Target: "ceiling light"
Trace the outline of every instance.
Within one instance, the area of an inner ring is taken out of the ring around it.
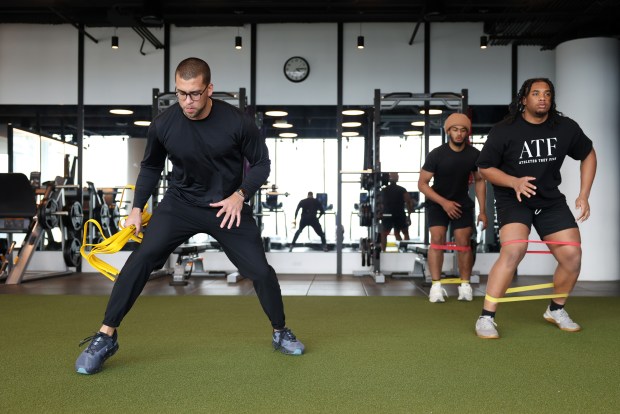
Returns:
[[[242,49],[242,37],[240,36],[236,36],[235,39],[235,49],[238,49],[236,50]]]
[[[349,109],[347,110],[343,110],[342,113],[344,115],[360,115],[364,114],[364,112],[363,110]]]
[[[342,133],[342,136],[345,137],[359,136],[359,132],[351,131],[347,131]]]
[[[289,123],[286,122],[286,120],[282,120],[282,119],[280,120],[276,120],[273,125],[273,127],[278,128],[291,128],[293,125]]]
[[[410,125],[415,126],[423,126],[425,125],[425,121],[414,121],[410,123],[412,124]]]
[[[442,110],[440,109],[429,109],[429,115],[438,115],[442,113]],[[418,112],[421,114],[425,114],[425,110],[423,109],[422,109]]]
[[[481,49],[485,49],[487,48],[488,40],[487,36],[484,35],[480,37],[480,47]]]
[[[284,111],[275,110],[271,110],[273,111],[267,111],[266,110],[265,115],[269,116],[278,117],[288,116],[288,113]]]
[[[345,127],[357,127],[361,126],[361,122],[343,122],[342,126]]]
[[[295,138],[299,135],[296,133],[289,132],[279,133],[279,137],[284,138]]]
[[[412,130],[408,131],[404,131],[403,134],[407,136],[415,136],[422,135],[422,131]]]
[[[360,21],[359,37],[358,35],[357,42],[357,48],[360,49],[364,49],[364,37],[362,34],[362,24]]]
[[[119,47],[119,40],[118,36],[114,35],[116,36],[112,36],[111,43],[111,48],[114,49],[118,49]]]
[[[111,109],[109,112],[113,114],[120,115],[130,115],[134,113],[132,110],[124,109]]]
[[[136,120],[135,122],[134,120],[134,125],[139,126],[149,126],[151,123],[151,121],[141,120]]]

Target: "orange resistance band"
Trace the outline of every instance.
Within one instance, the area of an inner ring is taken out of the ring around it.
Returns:
[[[444,245],[432,244],[430,244],[430,248],[441,250],[463,251],[469,251],[471,250],[471,246],[458,246],[453,242],[449,242]]]
[[[582,243],[576,242],[550,241],[531,240],[512,240],[501,243],[501,247],[509,244],[522,243],[539,243],[549,245],[565,245],[576,246],[580,247]],[[542,254],[551,254],[550,250],[529,250],[525,253]]]

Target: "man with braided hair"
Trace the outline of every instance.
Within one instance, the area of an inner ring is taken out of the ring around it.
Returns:
[[[495,201],[502,245],[499,257],[492,267],[488,278],[487,293],[482,312],[475,325],[476,335],[482,338],[499,338],[494,318],[499,299],[504,296],[526,251],[532,224],[543,241],[559,243],[547,245],[558,262],[553,278],[554,295],[566,295],[552,299],[543,316],[548,321],[555,324],[564,331],[575,332],[582,328],[570,318],[565,309],[566,297],[572,290],[580,273],[581,259],[580,234],[577,222],[586,221],[590,214],[589,197],[597,166],[596,156],[592,142],[584,133],[576,122],[560,113],[556,108],[554,87],[551,81],[545,78],[534,78],[525,81],[516,97],[509,107],[509,116],[492,128],[477,163],[480,172],[494,187]],[[560,169],[566,156],[580,161],[581,180],[579,194],[574,205],[580,212],[576,220],[559,188],[561,181]],[[525,242],[509,243],[521,240]]]
[[[252,279],[258,299],[272,326],[272,346],[284,354],[301,355],[305,347],[286,326],[280,286],[274,270],[267,262],[259,230],[254,220],[251,207],[246,203],[267,179],[270,171],[270,161],[267,147],[253,120],[231,104],[211,98],[213,91],[210,68],[206,62],[197,58],[189,58],[181,61],[175,72],[175,84],[178,101],[156,117],[149,127],[146,149],[136,184],[133,208],[125,222],[125,227],[134,226],[136,235],[142,230],[141,211],[157,184],[168,158],[173,166],[167,190],[162,200],[154,211],[141,243],[128,259],[115,282],[100,330],[93,336],[82,342],[91,342],[77,359],[75,366],[78,373],[93,374],[100,371],[105,360],[118,350],[117,329],[139,296],[154,268],[173,252],[176,247],[197,233],[208,233],[217,240],[230,260],[244,277]],[[250,164],[244,176],[244,161]]]
[[[486,184],[478,172],[475,164],[480,152],[469,144],[468,138],[471,132],[471,121],[465,114],[453,113],[445,120],[444,129],[449,138],[448,142],[436,148],[429,153],[421,170],[418,188],[426,196],[426,213],[431,239],[431,247],[428,252],[428,264],[432,279],[432,284],[429,294],[429,301],[433,303],[444,302],[447,295],[441,284],[441,272],[445,252],[439,246],[445,246],[448,226],[451,225],[457,247],[455,250],[461,282],[458,288],[458,300],[469,301],[473,300],[473,292],[469,282],[473,266],[473,253],[469,247],[474,225],[474,202],[468,195],[470,177],[473,173],[475,184],[475,192],[479,207],[478,221],[486,228],[487,223],[486,210]],[[430,185],[431,179],[435,181]]]

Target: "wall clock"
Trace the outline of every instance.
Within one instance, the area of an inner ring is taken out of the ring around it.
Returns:
[[[308,62],[304,57],[295,56],[290,58],[285,62],[283,70],[286,78],[292,82],[301,82],[305,80],[308,76],[310,71],[310,67]]]

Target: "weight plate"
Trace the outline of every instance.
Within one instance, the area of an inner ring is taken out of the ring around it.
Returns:
[[[46,200],[44,205],[40,207],[38,213],[38,217],[39,221],[44,229],[50,230],[58,225],[58,216],[54,213],[58,213],[58,203],[53,199]]]
[[[81,242],[79,238],[71,238],[65,241],[63,251],[63,256],[65,263],[68,267],[76,267],[79,265],[81,258],[80,250],[81,246]]]

